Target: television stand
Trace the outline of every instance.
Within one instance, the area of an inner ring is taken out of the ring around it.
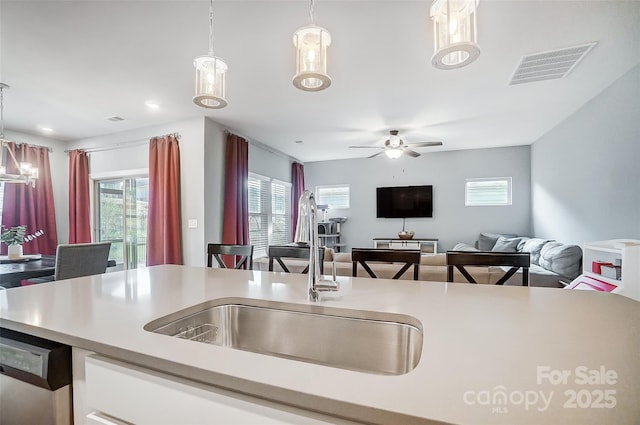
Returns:
[[[437,250],[438,238],[414,238],[410,239],[392,238],[374,238],[374,248],[381,249],[410,250],[419,250],[425,254],[437,254]]]

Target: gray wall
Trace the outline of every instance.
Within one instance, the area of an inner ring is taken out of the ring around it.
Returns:
[[[305,181],[307,189],[315,190],[315,185],[350,184],[350,210],[328,210],[328,216],[345,216],[349,218],[341,228],[347,248],[373,246],[373,237],[395,237],[402,228],[402,219],[376,219],[376,186],[433,185],[434,203],[433,218],[415,218],[406,220],[406,229],[415,231],[415,237],[434,237],[440,239],[438,248],[440,252],[450,249],[458,242],[473,243],[480,232],[501,232],[527,235],[531,233],[530,174],[530,146],[424,153],[418,158],[401,158],[393,161],[383,156],[370,159],[359,159],[305,163]],[[479,177],[509,177],[513,177],[513,202],[512,206],[492,207],[465,207],[465,179]]]
[[[568,243],[582,244],[587,241],[626,238],[640,239],[640,117],[640,65],[634,68],[570,117],[533,144],[531,149],[532,201],[533,209],[532,214],[534,234],[539,237],[551,238]]]
[[[258,174],[285,182],[291,182],[291,166],[293,159],[284,154],[258,143],[250,141],[249,150],[249,171]]]

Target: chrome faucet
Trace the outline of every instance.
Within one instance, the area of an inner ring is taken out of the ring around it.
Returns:
[[[309,249],[308,293],[309,301],[318,301],[319,296],[319,292],[328,291],[335,291],[339,290],[339,284],[335,278],[335,267],[333,270],[333,280],[324,279],[320,273],[319,254],[318,250],[319,246],[317,215],[317,207],[313,193],[306,189],[299,200],[298,224],[296,228],[296,233],[294,239],[296,243],[308,243]]]

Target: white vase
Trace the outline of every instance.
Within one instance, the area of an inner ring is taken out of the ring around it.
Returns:
[[[19,244],[15,244],[13,245],[9,245],[8,248],[8,258],[11,259],[19,259],[23,257],[23,246]]]

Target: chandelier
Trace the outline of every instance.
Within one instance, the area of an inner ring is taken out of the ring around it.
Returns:
[[[474,61],[480,55],[480,49],[477,43],[477,27],[476,22],[477,0],[435,0],[430,9],[430,13],[434,26],[434,54],[431,59],[433,65],[437,68],[445,70],[459,68],[467,65]]]
[[[194,66],[196,70],[195,89],[195,96],[192,98],[195,104],[205,108],[216,109],[224,108],[228,103],[225,97],[225,77],[228,67],[224,60],[213,55],[213,0],[210,0],[209,15],[209,50],[207,55],[198,56],[194,60]]]
[[[32,167],[32,164],[27,162],[18,162],[13,152],[9,147],[10,140],[5,139],[4,132],[4,123],[3,102],[4,90],[10,88],[7,84],[0,83],[0,170],[0,182],[11,183],[31,183],[35,188],[35,182],[38,178],[38,168]],[[13,173],[7,173],[7,163],[10,159],[16,171]]]
[[[325,89],[331,85],[331,80],[327,72],[327,48],[331,43],[331,37],[329,32],[325,29],[315,25],[314,14],[314,1],[310,0],[309,15],[310,24],[306,26],[299,28],[293,33],[293,43],[296,49],[296,73],[293,79],[293,83],[296,88],[306,91],[319,91]]]

